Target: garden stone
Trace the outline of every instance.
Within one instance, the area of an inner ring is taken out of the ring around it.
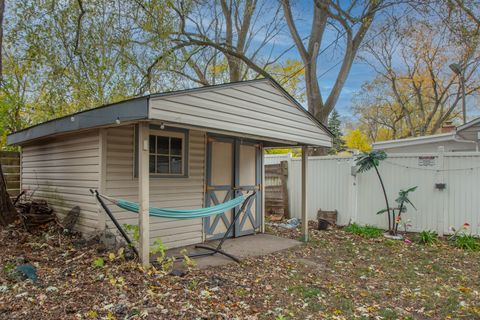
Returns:
[[[46,288],[46,292],[57,292],[58,290],[58,288],[53,286],[50,286]]]
[[[185,276],[187,274],[184,270],[178,269],[173,269],[170,273],[170,275],[174,276],[181,277]]]
[[[404,239],[402,235],[392,235],[388,233],[384,233],[384,237],[388,239],[395,240],[402,240]]]

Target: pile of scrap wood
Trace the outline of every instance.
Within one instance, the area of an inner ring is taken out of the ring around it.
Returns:
[[[31,229],[39,226],[44,225],[56,220],[56,217],[52,209],[45,200],[32,200],[30,201],[25,201],[16,203],[16,207],[23,222],[23,223],[27,230],[31,230]]]

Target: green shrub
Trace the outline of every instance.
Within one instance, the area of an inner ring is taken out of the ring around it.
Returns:
[[[432,245],[438,242],[437,233],[433,231],[429,230],[425,230],[417,234],[416,239],[415,239],[417,243],[425,245]]]
[[[480,249],[480,245],[479,240],[470,234],[459,234],[451,240],[454,246],[465,250],[476,251]]]
[[[96,257],[92,262],[92,266],[95,268],[103,268],[105,263],[104,264],[104,259],[101,257]]]
[[[361,236],[365,238],[374,238],[379,237],[383,235],[384,231],[378,228],[369,225],[361,226],[356,223],[354,223],[349,225],[344,228],[345,231],[351,233]]]

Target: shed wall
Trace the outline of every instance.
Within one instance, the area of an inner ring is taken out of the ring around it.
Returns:
[[[82,232],[90,232],[97,228],[98,207],[89,191],[90,188],[99,188],[99,140],[98,129],[44,140],[22,146],[21,177],[22,188],[34,192],[34,197],[47,200],[61,218],[76,205],[80,206],[81,213],[75,229]]]
[[[159,207],[185,209],[192,209],[204,206],[204,187],[205,145],[206,141],[205,133],[197,131],[189,131],[189,177],[171,178],[150,178],[150,202],[152,206]],[[138,179],[134,177],[134,125],[107,129],[107,150],[105,194],[115,198],[121,198],[133,201],[138,201]],[[150,217],[150,242],[153,243],[155,239],[160,238],[167,248],[173,248],[203,242],[202,219],[182,220],[173,220],[154,217]],[[115,206],[109,206],[121,225],[125,224],[138,225],[138,215],[121,209]],[[114,228],[113,224],[106,219],[109,228]]]
[[[177,123],[199,126],[232,132],[236,132],[242,135],[248,134],[273,139],[285,140],[314,145],[321,145],[330,146],[331,138],[303,111],[287,98],[277,89],[267,82],[257,82],[234,85],[227,87],[220,87],[209,90],[188,92],[181,94],[159,96],[150,98],[150,118]]]

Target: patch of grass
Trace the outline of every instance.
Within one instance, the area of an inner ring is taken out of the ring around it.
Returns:
[[[393,310],[389,308],[387,308],[379,310],[379,315],[384,319],[394,320],[398,319],[398,317],[397,313]]]
[[[415,239],[417,243],[425,245],[432,245],[438,242],[438,240],[437,233],[433,231],[429,230],[425,230],[417,234],[416,238]]]
[[[105,263],[104,264],[104,259],[102,257],[98,257],[93,260],[92,265],[95,268],[103,268]]]
[[[307,287],[299,285],[289,288],[290,292],[301,295],[304,299],[310,299],[318,296],[321,295],[322,291],[318,288],[312,287]]]
[[[9,273],[10,273],[14,270],[15,266],[16,265],[10,262],[7,262],[3,267],[3,271],[8,274]]]
[[[361,236],[365,238],[375,238],[379,237],[383,235],[384,231],[378,228],[369,225],[361,226],[355,223],[349,225],[344,228],[345,231],[351,233]]]
[[[472,251],[476,251],[480,250],[480,245],[479,240],[472,235],[468,234],[460,234],[451,240],[451,243],[455,246],[462,249]]]

